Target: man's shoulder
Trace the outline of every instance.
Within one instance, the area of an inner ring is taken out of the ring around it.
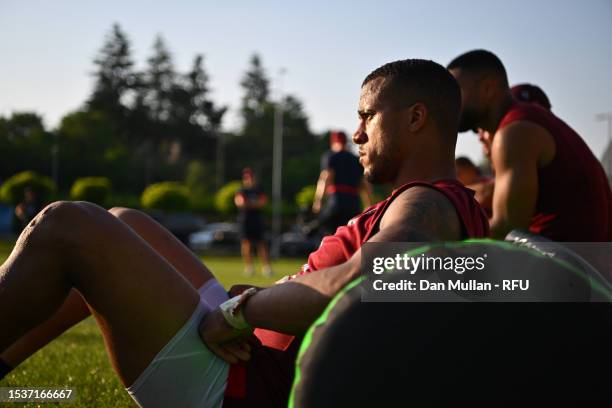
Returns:
[[[492,146],[492,158],[494,162],[513,162],[515,161],[525,163],[534,161],[542,165],[551,161],[555,154],[555,141],[553,136],[547,128],[535,122],[527,120],[517,120],[498,130],[495,135]]]
[[[407,230],[413,230],[424,236],[434,240],[440,239],[445,240],[457,240],[461,238],[461,222],[456,208],[446,195],[440,191],[433,185],[424,185],[417,185],[400,192],[391,202],[381,219],[380,228],[383,229],[392,226],[404,225]]]

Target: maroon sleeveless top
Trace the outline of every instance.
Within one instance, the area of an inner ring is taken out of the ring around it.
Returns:
[[[529,226],[530,232],[541,235],[554,241],[589,242],[607,241],[612,240],[612,195],[607,177],[600,163],[580,136],[553,113],[534,104],[516,102],[501,120],[498,130],[518,121],[526,121],[534,123],[546,129],[552,136],[557,150],[552,161],[547,165],[538,169],[538,194],[535,211]]]

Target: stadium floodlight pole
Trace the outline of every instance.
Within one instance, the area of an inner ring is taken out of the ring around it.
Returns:
[[[602,113],[596,115],[595,117],[597,121],[607,121],[607,127],[608,145],[607,150],[609,151],[610,148],[612,148],[612,112],[608,112]],[[605,170],[609,178],[612,178],[612,157],[603,158],[607,160],[605,160],[604,167],[605,165]]]
[[[283,139],[283,98],[282,81],[283,77],[286,72],[286,68],[280,68],[279,73],[277,102],[275,106],[273,144],[273,190],[272,194],[273,202],[272,236],[271,256],[276,259],[280,254],[280,248],[282,216],[282,161]]]
[[[596,115],[596,120],[599,121],[606,121],[607,123],[607,127],[608,141],[612,143],[612,112],[608,112],[606,113],[601,113]]]
[[[224,181],[225,159],[225,140],[224,136],[220,130],[217,126],[213,126],[213,135],[217,137],[216,156],[216,187],[218,191],[223,185]]]

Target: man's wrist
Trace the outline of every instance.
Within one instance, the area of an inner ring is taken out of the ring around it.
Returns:
[[[258,289],[251,287],[240,294],[222,303],[219,307],[227,323],[235,329],[240,331],[253,329],[252,327],[246,320],[244,314],[244,308],[248,299],[256,293]]]

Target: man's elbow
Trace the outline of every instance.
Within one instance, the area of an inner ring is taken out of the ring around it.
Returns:
[[[499,221],[499,220],[494,218],[490,220],[490,232],[491,238],[496,239],[503,240],[507,234],[511,229],[509,226],[504,223]]]
[[[490,233],[492,238],[495,239],[503,240],[509,232],[515,229],[527,229],[529,226],[529,222],[512,222],[511,220],[503,219],[499,217],[496,217],[494,212],[493,219],[492,217],[490,221]]]

